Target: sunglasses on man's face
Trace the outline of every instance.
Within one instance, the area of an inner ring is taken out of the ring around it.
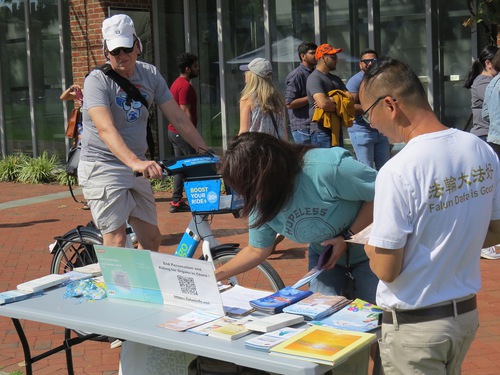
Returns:
[[[360,61],[367,65],[371,64],[369,63],[374,63],[378,60],[375,58],[371,59],[364,59]]]
[[[122,51],[127,54],[129,54],[134,51],[135,43],[132,47],[128,48],[124,47],[120,47],[113,50],[109,51],[109,54],[113,56],[118,56]]]

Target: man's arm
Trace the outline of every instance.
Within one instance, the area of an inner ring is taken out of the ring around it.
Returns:
[[[324,93],[320,92],[313,95],[313,98],[315,102],[316,107],[322,109],[326,112],[336,112],[336,105],[332,98],[328,96]]]
[[[190,110],[191,106],[190,105],[186,105],[182,104],[178,106],[180,107],[180,109],[186,114],[191,122],[192,122],[191,112]]]
[[[490,221],[489,227],[487,233],[483,246],[483,248],[484,248],[496,245],[500,243],[500,220],[492,220],[494,221]]]
[[[175,129],[179,132],[183,139],[187,141],[196,151],[203,150],[207,150],[208,148],[205,142],[198,131],[196,129],[187,116],[185,112],[183,112],[177,103],[172,99],[158,106],[162,112],[168,119]]]
[[[360,116],[364,112],[361,106],[359,98],[359,93],[357,92],[350,92],[354,102],[355,114],[356,116]]]
[[[305,106],[308,105],[308,98],[306,95],[305,97],[297,98],[290,102],[287,106],[287,108],[294,109],[300,108]]]
[[[264,261],[272,252],[272,246],[265,248],[257,248],[249,245],[244,248],[232,259],[221,267],[217,268],[215,272],[216,278],[219,281],[247,271],[255,267]]]
[[[115,126],[110,110],[106,107],[99,106],[97,107],[93,107],[88,110],[88,113],[97,129],[99,136],[114,155],[126,165],[131,168],[134,172],[141,172],[144,178],[162,178],[162,168],[154,161],[140,160],[127,146]]]
[[[389,283],[394,281],[398,277],[402,270],[403,260],[404,248],[396,249],[385,249],[366,244],[365,247],[365,251],[370,260],[370,268],[380,280]]]

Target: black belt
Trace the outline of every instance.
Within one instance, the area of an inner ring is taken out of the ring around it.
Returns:
[[[451,317],[455,315],[453,303],[451,300],[448,304],[413,310],[402,310],[396,311],[396,315],[398,324],[408,324],[424,322]],[[473,297],[456,303],[457,314],[460,315],[475,310],[477,307],[476,296],[474,295]],[[382,321],[385,324],[393,324],[393,311],[384,311]]]

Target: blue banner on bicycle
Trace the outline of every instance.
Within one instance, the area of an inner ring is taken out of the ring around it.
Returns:
[[[192,212],[203,212],[218,211],[221,192],[221,184],[222,180],[220,179],[205,179],[185,181],[184,186],[189,203]]]

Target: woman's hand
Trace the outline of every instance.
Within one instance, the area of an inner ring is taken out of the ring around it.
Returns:
[[[322,246],[333,245],[332,253],[329,259],[325,263],[324,269],[326,270],[331,269],[335,266],[337,262],[347,249],[348,245],[345,241],[343,237],[339,235],[339,236],[335,237],[332,239],[325,241],[321,243]]]

